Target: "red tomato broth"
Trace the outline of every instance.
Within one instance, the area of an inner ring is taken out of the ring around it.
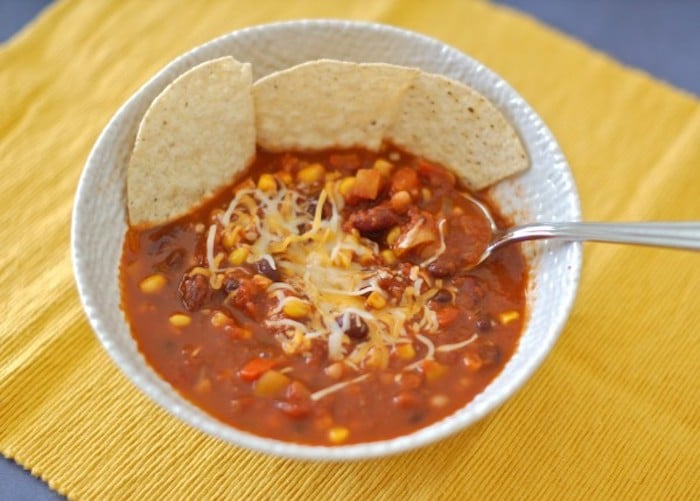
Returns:
[[[461,207],[464,221],[446,217],[445,252],[426,268],[459,292],[453,297],[442,292],[429,299],[429,308],[435,311],[441,329],[429,337],[435,346],[459,343],[479,334],[472,344],[450,352],[435,352],[434,360],[425,361],[412,371],[404,368],[424,357],[429,348],[414,337],[414,357],[405,360],[392,351],[384,366],[355,371],[344,366],[341,379],[328,374],[332,361],[324,343],[315,340],[304,354],[286,355],[273,331],[264,324],[276,302],[260,289],[249,297],[250,308],[229,305],[224,287],[210,292],[195,311],[188,310],[180,296],[182,276],[195,266],[206,266],[206,229],[214,214],[226,210],[233,194],[230,186],[188,216],[163,226],[146,230],[128,229],[121,267],[122,306],[136,342],[149,364],[185,398],[224,422],[254,434],[292,442],[329,445],[376,441],[408,434],[448,416],[468,403],[496,377],[516,348],[523,325],[527,271],[524,258],[517,247],[504,247],[476,269],[460,273],[458,259],[469,261],[488,237],[479,211],[457,194],[452,173],[387,145],[379,154],[361,150],[327,151],[315,153],[272,153],[260,150],[247,174],[257,182],[264,173],[290,172],[295,176],[306,166],[319,163],[343,176],[357,175],[358,169],[371,169],[377,159],[401,157],[392,170],[394,176],[400,168],[413,170],[417,175],[406,174],[408,186],[417,179],[420,184],[411,203],[425,212],[436,214],[447,205]],[[370,218],[373,207],[391,201],[391,176],[385,178],[375,199],[356,198],[342,213],[344,229],[365,218],[375,225],[380,218]],[[262,374],[270,371],[290,379],[283,389],[264,397],[254,394]],[[397,258],[391,269],[409,268],[424,260],[417,248]],[[165,284],[158,293],[143,293],[140,283],[155,273],[165,277]],[[341,382],[356,379],[366,373],[368,377],[314,401],[308,395]],[[375,229],[368,223],[369,230],[362,233],[379,242],[379,249],[387,249],[388,228]],[[212,325],[212,317],[219,310],[233,321],[224,327]],[[176,328],[169,320],[171,314],[186,314],[191,323]],[[483,195],[500,225],[508,223]],[[249,263],[244,265],[243,281],[255,272]],[[384,286],[399,285],[393,276]],[[410,216],[400,215],[406,225]],[[422,187],[431,190],[427,197]]]

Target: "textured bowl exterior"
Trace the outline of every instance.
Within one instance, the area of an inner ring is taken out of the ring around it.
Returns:
[[[447,418],[411,434],[384,441],[335,447],[299,445],[255,436],[222,423],[185,400],[148,366],[131,335],[120,307],[118,267],[126,228],[125,175],[128,159],[141,118],[152,100],[177,76],[200,62],[227,55],[253,63],[254,79],[308,60],[328,58],[360,62],[382,62],[418,67],[429,72],[442,74],[472,86],[496,104],[516,127],[532,160],[532,168],[522,175],[498,184],[491,194],[514,222],[580,220],[579,200],[571,172],[553,136],[529,105],[500,77],[463,53],[438,41],[418,34],[379,24],[329,20],[307,20],[265,25],[237,31],[205,44],[177,58],[141,88],[118,111],[101,134],[89,157],[78,186],[72,225],[72,255],[79,294],[92,327],[108,353],[125,374],[154,401],[185,422],[233,444],[276,455],[316,460],[347,460],[388,455],[434,442],[470,425],[500,405],[529,378],[553,346],[566,321],[576,296],[582,257],[581,244],[536,243],[524,246],[532,270],[527,295],[528,318],[517,351],[497,378],[469,404]]]

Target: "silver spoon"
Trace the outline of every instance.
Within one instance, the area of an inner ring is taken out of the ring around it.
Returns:
[[[643,245],[700,251],[700,221],[680,222],[641,222],[621,223],[577,222],[553,222],[526,224],[504,229],[498,228],[489,210],[482,202],[467,194],[462,194],[478,207],[490,224],[492,232],[491,240],[477,261],[472,264],[472,268],[482,263],[497,249],[507,244],[529,240],[546,239],[556,239],[568,241],[591,241]]]

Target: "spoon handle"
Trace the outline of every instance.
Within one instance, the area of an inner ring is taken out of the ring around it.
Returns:
[[[700,250],[700,221],[693,222],[645,222],[623,223],[567,222],[555,222],[517,226],[504,231],[493,243],[494,248],[509,242],[550,238],[561,239],[571,241],[587,241],[608,242],[654,246],[693,250]]]

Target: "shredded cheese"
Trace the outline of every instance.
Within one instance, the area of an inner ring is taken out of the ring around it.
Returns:
[[[367,373],[349,380],[345,381],[335,384],[313,393],[310,395],[311,400],[316,401],[355,383],[362,381],[370,376]]]
[[[457,350],[462,348],[474,342],[478,338],[478,334],[473,334],[470,338],[464,341],[456,343],[450,344],[445,344],[438,347],[436,349],[437,352],[447,352]]]
[[[434,355],[436,349],[434,343],[430,339],[425,336],[420,334],[416,334],[415,338],[423,343],[427,347],[428,351],[424,357],[424,359],[432,359]]]
[[[426,336],[439,332],[436,312],[427,304],[443,284],[441,280],[436,281],[422,268],[437,259],[445,250],[444,218],[439,222],[440,246],[436,254],[419,265],[412,266],[409,275],[410,282],[399,298],[390,298],[379,284],[379,280],[393,280],[397,270],[382,266],[369,270],[361,264],[368,257],[379,259],[380,248],[376,243],[363,237],[356,231],[343,231],[340,212],[345,200],[338,190],[339,183],[329,181],[319,195],[317,201],[282,184],[274,194],[265,193],[250,182],[239,189],[218,221],[209,227],[206,242],[206,254],[211,283],[221,286],[224,272],[230,269],[222,265],[225,254],[216,250],[217,230],[244,240],[243,244],[249,249],[248,263],[263,260],[282,273],[283,279],[268,286],[267,293],[273,303],[265,322],[286,353],[302,353],[309,349],[311,340],[326,342],[329,359],[341,361],[358,371],[369,365],[387,363],[389,351],[396,345],[417,340],[428,347],[426,358],[432,358],[436,350],[434,343]],[[302,318],[286,318],[283,306],[295,297],[309,304],[309,314]],[[367,323],[368,338],[361,342],[351,340],[345,333],[351,328],[352,315]],[[370,312],[364,307],[365,297],[373,291],[390,300],[386,306]],[[326,395],[325,391],[352,383],[343,382],[316,393],[320,399]],[[324,219],[324,207],[330,207],[330,215]]]
[[[426,266],[437,260],[446,250],[444,227],[446,223],[446,219],[442,218],[438,224],[438,228],[440,240],[440,246],[437,252],[432,256],[421,263],[421,266]]]

